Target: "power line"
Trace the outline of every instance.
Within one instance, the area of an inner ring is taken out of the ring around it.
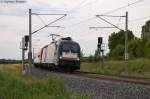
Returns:
[[[90,1],[92,2],[87,2],[85,5],[81,6],[80,5],[81,4],[82,4],[88,0],[85,0],[79,4],[79,6],[80,7],[76,7],[69,11],[70,12],[77,10],[78,10],[92,4],[93,3],[94,3],[99,0]]]
[[[111,17],[125,17],[123,16],[117,16],[111,15],[107,15],[101,14],[103,15],[97,15],[95,16],[100,16]]]
[[[131,20],[129,20],[129,24],[130,23],[142,20],[148,18],[150,18],[150,14],[149,16],[145,16],[145,17],[138,18]],[[125,23],[120,23],[117,25],[123,24]],[[84,36],[88,34],[83,34],[85,35],[81,35]],[[102,28],[100,27],[95,27],[98,28]],[[92,26],[92,28],[93,28],[93,27]],[[111,28],[111,27],[110,26],[110,28]],[[112,28],[113,28],[113,27],[112,26]],[[92,34],[91,33],[91,35],[92,35]]]
[[[138,19],[129,20],[129,24],[131,22],[133,22],[141,20],[148,18],[150,18],[150,16],[144,16],[146,17],[136,18]]]
[[[62,17],[58,18],[55,20],[44,26],[37,30],[32,33],[33,34],[39,31],[48,26],[49,26],[54,23],[66,16],[68,14],[64,14]]]
[[[146,0],[138,0],[134,2],[121,7],[114,9],[104,13],[102,14],[109,14],[117,11],[128,7],[136,4],[142,2]]]
[[[78,10],[92,3],[93,2],[98,1],[96,0],[92,1],[87,3],[84,5],[78,8],[78,6],[80,6],[80,5],[85,3],[87,0],[84,0],[80,3],[79,3],[77,7],[75,7],[69,11],[67,12],[71,12],[75,10],[75,9]],[[73,26],[78,25],[82,23],[93,19],[95,17],[91,17],[87,19],[86,19],[74,24],[67,26],[68,27],[75,27]]]
[[[120,17],[117,24],[116,25],[118,28],[119,26],[119,24],[121,20],[121,17]]]
[[[84,22],[94,19],[96,17],[91,17],[87,19],[86,19],[74,24],[67,26],[68,27],[73,27],[78,25]]]
[[[124,30],[115,25],[105,19],[98,15],[95,16],[102,20],[116,28],[120,30]],[[126,17],[124,16],[119,16],[122,17]]]
[[[36,15],[45,26],[46,24],[42,18],[38,15]]]
[[[87,0],[84,0],[80,3],[79,3],[77,7],[75,7],[69,11],[68,10],[69,13],[75,10],[75,9],[78,10],[92,3],[92,2],[96,2],[97,0],[92,1],[87,3],[84,5],[80,7],[80,5],[84,4]],[[86,19],[74,24],[67,26],[70,27],[81,24],[82,23],[93,19],[93,17]],[[79,9],[78,7],[79,5]]]
[[[150,1],[148,0],[149,1],[145,3],[140,5],[141,6],[150,4]],[[136,7],[138,6],[133,6]]]
[[[138,18],[130,20],[129,19],[129,23],[130,23],[142,20],[148,18],[150,18],[150,16],[147,16]],[[119,23],[119,25],[121,24],[125,24],[123,23]]]
[[[42,16],[46,15],[44,16],[51,15],[55,15],[53,16],[60,15],[66,15],[64,14],[46,14],[44,13],[40,14],[36,13],[32,13],[32,15],[44,15]]]
[[[103,28],[117,28],[115,27],[88,27],[91,29]]]
[[[150,0],[147,0],[149,1],[142,4],[134,6],[131,7],[137,7],[135,8],[140,7],[141,7],[141,6],[150,4]]]
[[[46,24],[44,20],[41,18],[39,14],[37,14],[35,15],[39,18],[37,19],[41,19],[39,20],[46,26]],[[47,26],[48,27],[54,27],[59,28],[63,28],[65,27],[57,26]]]
[[[88,0],[84,0],[80,2],[77,6],[73,8],[69,11],[67,12],[70,12],[75,11],[73,10],[77,8],[86,2]]]
[[[117,11],[125,8],[136,4],[142,2],[146,0],[138,0],[134,2],[121,7],[114,9],[104,13],[100,14],[101,15],[105,14],[109,14]],[[90,18],[89,18],[85,20],[83,20],[75,24],[70,25],[69,27],[80,24],[83,22],[89,21],[88,20],[93,18],[94,17]]]
[[[112,13],[122,9],[136,4],[142,2],[146,0],[138,0],[134,2],[121,7],[111,10],[107,12],[103,13],[104,14]],[[67,26],[69,27],[73,27],[78,25],[84,22],[94,19],[96,17],[93,17],[86,19],[74,24]],[[118,23],[117,25],[119,25],[120,19]],[[80,6],[79,10],[81,8]],[[88,3],[85,5],[86,6]],[[95,0],[95,1],[96,1],[97,0]],[[84,1],[83,0],[83,2],[84,2]],[[89,1],[89,3],[90,3],[90,2]]]

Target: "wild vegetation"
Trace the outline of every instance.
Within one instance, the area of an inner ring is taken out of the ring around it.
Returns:
[[[139,58],[143,57],[148,58],[150,58],[150,52],[149,54],[150,50],[150,21],[147,21],[142,27],[142,29],[141,38],[138,38],[133,35],[132,31],[128,31],[127,34],[128,32],[128,47],[129,59]],[[125,32],[124,31],[120,31],[117,33],[113,33],[109,36],[109,40],[108,40],[109,42],[108,47],[109,45],[110,52],[108,56],[115,59],[123,59],[124,53],[124,49],[125,35],[124,37]]]
[[[20,76],[20,65],[0,65],[0,99],[72,99],[70,98],[77,99],[85,99],[85,97],[82,97],[73,92],[72,90],[68,88],[65,84],[59,77],[55,76],[51,77],[48,81],[43,80],[39,80],[27,77]]]
[[[120,60],[121,61],[117,60],[105,60],[103,66],[102,65],[101,61],[97,62],[83,62],[81,65],[81,71],[93,72],[100,73],[110,74],[121,75],[125,75],[124,61]],[[150,60],[148,59],[142,58],[138,58],[140,59],[129,60],[128,64],[128,68],[129,76],[144,77],[145,77],[149,78],[150,76]]]
[[[130,61],[130,59],[141,58],[146,58],[150,59],[150,21],[147,21],[142,27],[142,29],[141,38],[138,38],[134,36],[133,32],[129,30],[127,31],[128,35],[128,57]],[[108,39],[108,42],[109,52],[105,57],[106,59],[119,60],[123,60],[124,58],[125,42],[125,34],[126,32],[122,30],[123,31],[120,31],[116,33],[115,32],[111,33],[111,34]],[[84,57],[83,51],[81,54],[81,61],[85,61],[87,60],[93,62],[99,61],[101,58],[101,56],[98,50],[99,49],[96,49],[94,55],[90,55],[89,57]]]
[[[121,75],[125,74],[124,73],[125,68],[124,67],[124,54],[125,46],[124,48],[125,36],[125,31],[120,31],[116,33],[115,32],[110,35],[108,40],[109,52],[105,57],[104,55],[104,67],[101,66],[102,62],[102,58],[98,51],[98,49],[96,49],[94,55],[91,55],[87,57],[84,57],[84,55],[82,51],[81,61],[83,62],[81,68],[82,71],[96,72],[112,74]],[[128,31],[128,55],[129,60],[128,65],[129,75],[131,76],[135,76],[150,77],[150,21],[148,21],[143,25],[142,29],[141,38],[139,38],[135,37],[132,31]]]

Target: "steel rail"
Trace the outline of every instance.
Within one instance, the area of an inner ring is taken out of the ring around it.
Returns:
[[[72,74],[74,75],[90,78],[97,79],[101,79],[114,81],[119,82],[129,83],[136,84],[146,85],[150,86],[150,78],[135,77],[128,76],[124,76],[109,74],[95,73],[90,72],[76,71]]]
[[[150,86],[150,78],[137,77],[127,76],[118,75],[110,74],[97,73],[93,72],[76,71],[72,72],[68,72],[60,70],[55,71],[53,70],[54,71],[50,70],[52,71],[46,69],[46,71],[44,68],[45,71],[53,73],[66,75],[75,76],[88,78],[98,80],[104,80],[116,82],[125,83],[134,84],[145,85]],[[41,68],[40,69],[41,71]]]

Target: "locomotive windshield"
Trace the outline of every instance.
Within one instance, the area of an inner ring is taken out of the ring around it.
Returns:
[[[79,53],[80,52],[80,48],[78,44],[73,42],[63,42],[61,45],[60,50],[61,48],[61,51],[65,52],[69,52],[70,51],[74,53]]]

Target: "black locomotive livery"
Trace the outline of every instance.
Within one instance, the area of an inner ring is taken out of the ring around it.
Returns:
[[[61,38],[57,41],[53,41],[48,45],[44,46],[39,52],[35,54],[34,59],[34,65],[37,66],[46,67],[56,69],[66,70],[73,71],[79,69],[80,69],[80,47],[78,43],[74,41],[73,41],[71,37],[67,37],[65,38]]]

